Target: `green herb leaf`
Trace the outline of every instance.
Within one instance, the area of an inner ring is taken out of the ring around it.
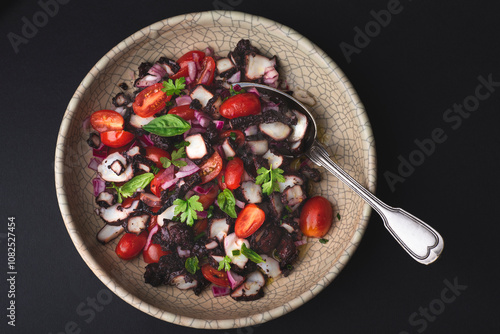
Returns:
[[[150,166],[153,173],[154,174],[156,175],[156,173],[157,175],[160,169],[154,164]]]
[[[231,259],[230,257],[226,255],[220,263],[219,261],[219,265],[218,269],[219,271],[223,270],[228,271],[231,269],[230,262],[231,264]]]
[[[165,95],[180,95],[182,91],[185,87],[185,81],[186,81],[185,77],[182,77],[177,79],[176,78],[175,83],[172,79],[168,79],[168,81],[163,81],[163,85],[165,87],[161,90],[167,94]]]
[[[195,274],[197,270],[201,269],[200,268],[199,265],[199,261],[197,257],[195,255],[194,257],[187,258],[185,262],[185,267],[188,272],[192,274]]]
[[[239,256],[241,254],[240,250],[232,250],[232,255],[235,256]]]
[[[171,155],[172,159],[169,159],[165,157],[160,157],[160,162],[162,162],[164,168],[169,168],[172,164],[178,167],[182,167],[187,165],[187,162],[183,160],[179,160],[186,157],[185,149],[186,148],[182,147],[176,151],[173,151]]]
[[[235,132],[231,132],[229,136],[231,140],[232,139],[234,141],[236,140],[237,136],[237,134]]]
[[[254,251],[248,248],[247,247],[245,243],[243,243],[241,249],[241,253],[253,262],[258,263],[265,262],[260,255],[259,255]]]
[[[197,212],[203,211],[203,207],[199,201],[199,196],[195,195],[186,200],[176,199],[173,204],[176,205],[174,212],[174,216],[178,216],[180,213],[180,221],[185,222],[188,226],[192,226],[194,224],[194,220],[198,219]]]
[[[163,168],[169,168],[172,163],[171,160],[166,157],[160,157],[160,159],[159,159],[162,164]]]
[[[175,148],[179,149],[183,147],[186,147],[190,145],[190,142],[186,141],[181,141],[183,142],[177,143],[174,144]]]
[[[213,212],[215,208],[214,205],[210,205],[207,211],[207,219],[209,219],[213,217]]]
[[[226,188],[221,192],[219,194],[217,198],[217,202],[221,210],[228,214],[229,216],[233,218],[237,218],[237,215],[235,210],[235,206],[236,204],[234,196],[230,190]]]
[[[167,114],[158,117],[154,119],[144,126],[143,127],[144,130],[157,135],[164,137],[170,137],[182,134],[187,131],[191,128],[190,124],[180,117],[176,115],[171,114]]]
[[[341,217],[339,213],[338,212],[336,216],[338,220],[341,220]]]
[[[262,192],[268,195],[275,191],[279,191],[279,182],[285,182],[285,178],[283,176],[283,170],[279,168],[273,169],[271,164],[269,169],[262,167],[257,170],[258,175],[255,183],[262,186]]]
[[[325,244],[330,240],[322,238],[318,240],[320,241],[319,242],[322,244]]]
[[[136,176],[129,181],[123,185],[119,187],[112,183],[111,187],[117,191],[118,197],[118,203],[122,203],[122,198],[131,197],[137,190],[146,188],[153,179],[155,175],[152,173],[147,173]]]
[[[201,232],[201,233],[195,236],[193,240],[196,241],[200,239],[201,238],[206,235],[206,232]]]

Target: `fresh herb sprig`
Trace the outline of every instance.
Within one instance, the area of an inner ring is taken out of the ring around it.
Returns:
[[[185,262],[185,267],[188,272],[192,274],[195,274],[197,270],[201,269],[200,268],[199,265],[199,261],[196,255],[193,257],[187,258]]]
[[[155,118],[147,124],[143,126],[144,130],[162,137],[170,137],[182,134],[189,130],[191,127],[191,125],[179,116],[172,114],[167,114]]]
[[[171,159],[166,158],[168,157],[161,157],[159,161],[163,164],[163,168],[167,168],[171,166],[173,163],[173,165],[178,167],[182,167],[187,165],[187,162],[183,160],[179,160],[186,157],[185,148],[186,147],[182,147],[177,150],[172,151],[171,158]]]
[[[179,95],[181,94],[183,89],[185,89],[185,84],[186,80],[185,77],[183,77],[175,79],[175,83],[172,79],[168,79],[168,81],[163,81],[163,86],[162,91],[166,93],[166,95],[170,96],[175,95]]]
[[[177,199],[172,203],[176,206],[174,210],[174,216],[178,216],[180,213],[180,221],[185,222],[188,226],[192,226],[194,224],[194,220],[198,219],[197,212],[203,211],[203,205],[199,201],[199,195],[195,195],[186,200]]]
[[[109,188],[115,189],[117,192],[118,200],[117,198],[118,203],[122,203],[123,198],[127,198],[132,196],[136,191],[140,189],[144,189],[153,179],[155,175],[152,173],[147,173],[138,175],[133,178],[129,181],[121,186],[116,186],[114,181]]]
[[[226,255],[223,259],[223,260],[219,262],[219,266],[218,269],[219,271],[223,270],[228,271],[231,269],[231,264],[230,266],[231,260],[231,258],[230,257]]]
[[[265,194],[269,195],[275,191],[279,191],[279,182],[285,182],[285,178],[282,175],[284,171],[279,168],[273,169],[271,164],[269,169],[262,167],[257,170],[258,175],[255,183],[262,186],[262,190]]]
[[[237,218],[237,215],[235,209],[236,202],[233,193],[227,188],[218,194],[217,201],[218,205],[222,211],[223,211],[233,218]]]

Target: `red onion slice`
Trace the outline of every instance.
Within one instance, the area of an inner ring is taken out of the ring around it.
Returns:
[[[207,188],[205,188],[201,186],[197,185],[198,186],[195,186],[193,190],[198,193],[204,195],[206,195],[213,187],[213,185]]]
[[[148,236],[148,238],[146,244],[144,248],[144,250],[147,250],[151,244],[152,237],[156,234],[159,229],[159,225],[157,223],[151,230]]]
[[[213,296],[216,297],[218,297],[225,296],[230,294],[230,288],[228,287],[222,287],[214,285],[212,287]]]
[[[94,178],[92,181],[94,192],[94,196],[97,197],[100,193],[104,191],[106,187],[105,182],[105,181],[100,178]]]
[[[192,98],[188,95],[183,95],[179,97],[175,100],[177,106],[188,105],[192,102]]]
[[[195,62],[191,61],[187,63],[188,69],[188,73],[190,81],[191,82],[195,81],[196,80],[197,72],[197,67]]]
[[[106,158],[108,154],[108,147],[102,144],[101,144],[100,148],[97,149],[93,149],[93,156],[97,158]]]
[[[183,178],[187,176],[191,175],[200,170],[200,168],[189,159],[187,158],[182,158],[178,160],[181,160],[187,162],[187,165],[180,168],[178,172],[175,175],[176,178],[179,179]]]
[[[102,159],[93,157],[95,158],[91,158],[89,162],[88,167],[89,168],[95,171],[97,171],[98,166],[101,164],[102,160]]]
[[[227,276],[231,286],[231,289],[235,289],[240,285],[242,284],[245,278],[244,277],[237,274],[231,270],[230,269],[227,273]]]
[[[224,125],[224,121],[214,121],[216,120],[213,121],[215,125],[217,130],[219,130],[219,131],[223,129]]]
[[[82,123],[82,127],[84,131],[89,131],[91,128],[90,120],[90,116],[88,116],[88,117],[84,119]]]
[[[145,147],[154,146],[154,144],[150,138],[149,134],[145,134],[138,137],[138,139],[142,147]]]
[[[210,123],[211,119],[208,115],[204,113],[199,111],[195,111],[194,114],[196,119],[202,127],[207,128]]]
[[[245,203],[236,199],[235,198],[235,202],[236,206],[237,206],[242,209],[245,207]]]

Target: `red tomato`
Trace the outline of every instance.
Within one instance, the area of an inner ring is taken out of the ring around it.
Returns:
[[[141,234],[137,235],[130,233],[124,234],[118,243],[115,250],[116,253],[121,259],[128,260],[132,259],[139,255],[145,246],[147,241],[148,235],[148,231],[143,231]]]
[[[236,157],[227,163],[225,174],[225,183],[228,189],[232,190],[236,189],[240,186],[241,178],[243,174],[244,170],[244,166],[243,162],[240,158]]]
[[[137,197],[130,197],[124,198],[121,204],[122,207],[125,208],[125,209],[130,207],[131,205],[135,200],[139,200],[139,196],[135,196]]]
[[[101,132],[111,131],[122,130],[124,125],[124,120],[122,116],[118,112],[111,110],[100,110],[93,113],[90,118],[90,122],[92,126],[96,131]]]
[[[117,148],[125,145],[129,143],[133,140],[135,136],[131,133],[127,131],[121,130],[117,130],[119,131],[112,131],[102,132],[100,135],[101,140],[104,145],[114,148]]]
[[[204,210],[208,210],[209,206],[213,204],[218,194],[219,188],[217,185],[213,185],[209,192],[206,194],[199,194],[199,198],[198,200],[202,205],[204,209]]]
[[[220,271],[214,268],[208,264],[206,264],[201,267],[202,275],[209,281],[219,286],[225,287],[229,287],[230,286],[226,271]]]
[[[149,146],[145,148],[146,154],[146,158],[154,162],[155,164],[158,168],[162,168],[163,164],[160,160],[160,158],[165,157],[169,159],[171,159],[171,157],[170,153],[159,148],[154,146]]]
[[[158,244],[153,244],[152,242],[148,248],[143,251],[143,258],[146,263],[158,263],[161,257],[165,255],[167,255],[171,253],[170,251],[163,251],[160,245]]]
[[[181,68],[178,72],[171,76],[168,77],[173,80],[177,79],[181,77],[186,77],[190,74],[189,73],[188,67],[183,67],[185,68]]]
[[[307,200],[302,209],[300,217],[300,228],[303,234],[307,236],[320,238],[326,235],[332,225],[333,217],[333,211],[331,203],[326,198],[319,196],[315,196]]]
[[[239,213],[235,223],[235,231],[236,235],[240,238],[246,238],[248,237],[258,230],[265,220],[265,215],[264,211],[254,204],[247,204],[240,213]]]
[[[139,93],[135,99],[133,103],[133,109],[135,113],[139,116],[144,118],[152,116],[158,112],[165,108],[165,103],[169,101],[172,96],[167,96],[165,92],[162,91],[163,85],[162,81],[146,88]]]
[[[238,145],[238,147],[241,147],[245,142],[245,136],[243,132],[239,130],[226,130],[219,136],[222,138],[224,138],[231,137],[231,133],[233,133],[236,135],[236,139],[235,140]]]
[[[223,168],[223,169],[220,174],[219,174],[217,178],[218,184],[219,187],[221,191],[222,191],[227,188],[227,185],[225,183],[225,168]]]
[[[212,180],[218,176],[222,169],[223,161],[216,150],[211,157],[203,163],[200,167],[200,175],[202,180],[201,184],[204,184]]]
[[[208,226],[208,220],[206,219],[200,219],[202,220],[198,220],[193,226],[193,228],[195,236],[200,234],[201,233],[205,232]]]
[[[164,174],[165,169],[161,168],[159,172],[158,172],[150,183],[150,189],[153,194],[161,198],[161,193],[164,189],[160,186],[166,182],[166,178],[167,174]]]
[[[230,119],[246,116],[259,114],[261,111],[261,104],[259,98],[256,94],[252,93],[242,93],[233,96],[223,102],[219,109],[220,114],[224,117]]]
[[[178,116],[182,118],[187,121],[195,119],[195,110],[191,109],[189,105],[183,105],[181,106],[177,106],[173,108],[168,111],[168,114],[173,114]]]
[[[205,53],[202,51],[194,50],[188,52],[179,58],[177,62],[181,67],[182,68],[186,67],[188,62],[189,62],[193,61],[199,65],[201,65],[202,62],[205,57]]]
[[[200,84],[209,85],[213,82],[216,64],[213,58],[209,56],[206,56],[203,60],[201,72],[198,74],[198,78],[196,82],[196,84]]]

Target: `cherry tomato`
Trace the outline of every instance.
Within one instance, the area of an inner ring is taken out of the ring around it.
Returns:
[[[240,213],[239,213],[235,223],[235,230],[236,236],[243,239],[248,237],[258,230],[265,220],[265,215],[264,211],[254,204],[247,204]]]
[[[182,68],[187,67],[187,63],[193,61],[199,65],[201,65],[204,58],[205,58],[205,53],[202,51],[194,50],[188,52],[179,58],[177,62],[181,67]]]
[[[221,191],[222,191],[227,188],[227,186],[225,182],[225,170],[224,166],[222,170],[219,174],[217,178],[218,184],[219,187]]]
[[[152,242],[148,248],[143,251],[143,258],[146,263],[158,263],[161,257],[165,255],[167,255],[171,253],[170,251],[163,251],[160,245],[158,244],[153,244]]]
[[[307,236],[320,238],[326,235],[332,225],[333,217],[333,211],[331,203],[326,198],[319,196],[314,196],[306,201],[302,209],[300,217],[300,228],[303,234]]]
[[[209,85],[213,82],[216,64],[213,58],[209,56],[206,56],[203,60],[201,72],[199,73],[198,78],[196,82],[196,84],[200,84]]]
[[[193,228],[195,236],[200,234],[201,233],[205,232],[208,226],[208,219],[200,219],[202,220],[197,220],[197,221],[193,226]]]
[[[165,108],[165,103],[169,101],[172,96],[167,96],[165,92],[162,91],[163,85],[162,81],[146,88],[139,93],[135,99],[133,103],[133,109],[135,113],[139,116],[144,118],[152,116],[158,112]]]
[[[173,75],[169,76],[169,78],[173,80],[177,79],[181,77],[186,77],[190,74],[189,73],[188,67],[183,67],[185,68],[181,68],[178,72]]]
[[[130,197],[124,198],[121,204],[121,206],[125,209],[129,208],[134,201],[139,200],[139,196],[135,196],[137,197]]]
[[[219,136],[222,138],[224,138],[231,137],[231,133],[234,133],[236,137],[235,138],[236,144],[237,142],[238,147],[241,147],[245,142],[245,136],[243,132],[239,130],[226,130]]]
[[[223,163],[222,159],[216,150],[211,157],[203,163],[200,167],[200,175],[202,180],[201,184],[204,184],[212,180],[218,176],[222,169]]]
[[[173,108],[168,111],[168,114],[173,114],[178,116],[182,118],[187,121],[195,119],[195,110],[191,109],[189,105],[183,105],[181,106],[177,106]]]
[[[236,189],[240,186],[241,180],[244,170],[244,166],[243,162],[240,158],[236,157],[227,163],[225,174],[225,183],[228,189],[232,190]]]
[[[105,145],[113,148],[117,148],[125,145],[129,143],[133,140],[135,136],[131,133],[127,131],[121,130],[117,130],[119,131],[109,131],[103,132],[100,134],[101,142]]]
[[[261,111],[261,104],[259,98],[256,94],[252,93],[242,93],[233,96],[223,102],[219,109],[220,114],[224,117],[230,119],[246,116],[259,114]]]
[[[161,187],[167,180],[168,175],[169,177],[169,173],[164,173],[165,169],[161,168],[159,172],[158,172],[150,183],[150,189],[153,194],[161,198],[161,193],[164,189]]]
[[[128,233],[124,234],[118,243],[115,250],[116,253],[121,259],[128,260],[132,259],[139,255],[145,246],[147,241],[148,235],[148,231],[144,231],[137,235],[132,233]]]
[[[206,194],[199,194],[199,198],[198,200],[202,205],[204,209],[204,210],[208,210],[209,206],[213,204],[218,194],[219,188],[217,185],[213,185],[209,192]]]
[[[90,120],[91,125],[96,131],[101,132],[111,131],[122,130],[124,125],[124,120],[122,116],[118,112],[111,110],[100,110],[95,112],[91,115]]]
[[[160,158],[165,157],[169,159],[171,159],[171,154],[166,151],[154,146],[149,146],[145,148],[146,154],[146,158],[154,162],[155,164],[158,168],[162,168],[163,164],[160,160]]]
[[[204,264],[201,268],[202,273],[205,278],[216,285],[224,287],[228,287],[230,286],[226,271],[220,271],[214,268],[208,264]]]

